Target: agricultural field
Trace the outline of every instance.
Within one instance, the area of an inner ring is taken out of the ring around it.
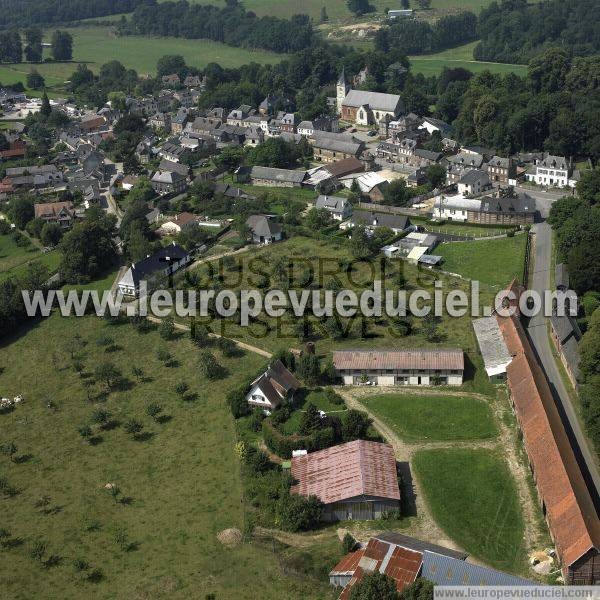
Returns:
[[[457,242],[443,243],[436,248],[434,253],[445,258],[441,268],[452,273],[456,273],[474,280],[478,280],[483,284],[490,286],[497,292],[507,286],[510,281],[515,278],[520,280],[523,273],[527,235],[519,234],[513,237],[509,237],[487,240],[477,240],[469,242]]]
[[[453,449],[420,450],[414,454],[412,464],[416,476],[424,491],[425,500],[435,520],[448,536],[474,557],[495,568],[509,572],[522,573],[527,562],[523,541],[524,524],[515,483],[506,464],[497,451],[482,449]]]
[[[392,393],[379,396],[366,396],[360,400],[370,411],[392,428],[399,437],[408,441],[448,441],[490,439],[496,436],[498,431],[488,402],[471,397],[445,395],[442,391],[428,395],[396,394]]]
[[[0,414],[1,443],[14,442],[16,449],[12,457],[0,455],[2,517],[0,527],[9,533],[0,564],[0,584],[4,597],[61,599],[132,597],[137,598],[206,598],[211,594],[220,599],[333,598],[326,578],[284,576],[280,566],[285,548],[253,542],[225,548],[216,540],[217,532],[233,527],[244,530],[244,508],[239,466],[234,454],[235,433],[233,421],[224,399],[225,393],[259,370],[266,359],[249,354],[235,361],[214,353],[230,374],[216,385],[200,376],[195,358],[198,352],[185,337],[166,341],[154,330],[142,334],[128,324],[111,324],[97,317],[65,318],[55,315],[23,330],[0,349],[0,390],[3,396],[23,395],[25,400],[12,411]],[[124,376],[108,386],[92,373],[97,365],[110,360]],[[128,434],[126,424],[132,418],[143,425],[142,432]],[[186,381],[190,390],[182,397],[173,390],[177,382]],[[163,411],[153,419],[146,411],[150,404],[159,404]],[[84,439],[77,429],[85,425],[92,426],[92,436]],[[157,358],[158,348],[170,354],[170,362]],[[111,284],[109,278],[94,285],[101,288]],[[141,367],[143,373],[133,374],[133,366]],[[101,420],[98,411],[110,414]],[[105,484],[114,484],[114,494]]]
[[[0,82],[7,84],[23,81],[24,85],[27,75],[34,67],[44,76],[49,86],[57,86],[67,81],[79,63],[87,63],[92,70],[98,71],[101,65],[112,60],[120,60],[126,67],[135,69],[141,75],[155,73],[157,60],[165,54],[181,54],[190,66],[202,67],[211,62],[216,62],[227,68],[233,68],[252,62],[264,64],[278,62],[282,56],[270,52],[237,48],[207,40],[191,40],[176,38],[154,38],[137,36],[117,37],[112,27],[80,27],[68,29],[74,39],[74,57],[72,62],[62,63],[55,63],[4,65],[0,66]]]

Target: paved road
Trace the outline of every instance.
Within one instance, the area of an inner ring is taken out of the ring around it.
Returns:
[[[528,325],[528,332],[548,379],[568,434],[585,477],[597,507],[600,505],[600,473],[593,452],[590,448],[587,438],[582,430],[557,366],[552,350],[551,342],[549,338],[547,324],[548,320],[542,313],[531,319]],[[539,223],[534,226],[535,238],[535,254],[534,269],[531,275],[531,288],[540,293],[550,288],[550,271],[552,248],[551,227],[546,223]]]

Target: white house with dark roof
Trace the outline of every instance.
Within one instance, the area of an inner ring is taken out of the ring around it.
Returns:
[[[465,173],[460,179],[457,184],[459,194],[466,196],[471,196],[479,194],[491,187],[491,182],[487,172],[478,169],[474,169]]]
[[[334,220],[342,221],[348,218],[352,213],[352,205],[346,197],[334,196],[320,195],[315,202],[315,208],[328,210]]]
[[[575,187],[576,181],[571,177],[573,172],[571,163],[564,156],[556,156],[548,154],[541,160],[536,163],[535,169],[527,173],[526,177],[528,181],[532,181],[539,185],[558,187]]]
[[[247,219],[246,223],[250,230],[253,243],[264,244],[271,244],[271,243],[282,240],[282,233],[281,226],[272,215],[252,215]]]
[[[252,382],[250,389],[246,395],[246,399],[249,405],[263,408],[270,411],[276,408],[285,400],[292,400],[295,392],[300,386],[299,382],[294,376],[283,364],[280,360],[277,360],[269,366],[265,372]]]
[[[154,279],[170,275],[189,263],[191,259],[190,254],[183,248],[174,242],[173,244],[162,248],[145,259],[136,263],[132,263],[130,267],[119,281],[118,286],[119,291],[125,296],[129,296],[138,297],[140,289],[140,282],[145,281],[150,282]]]

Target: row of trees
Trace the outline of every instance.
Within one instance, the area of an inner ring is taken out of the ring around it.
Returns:
[[[26,61],[35,63],[42,62],[43,56],[43,50],[42,41],[43,33],[40,28],[30,28],[25,31],[25,45],[23,48],[23,41],[20,32],[16,29],[0,31],[0,62],[5,63],[18,63],[22,62],[24,54]],[[67,61],[72,59],[73,49],[73,40],[72,35],[65,31],[57,30],[53,32],[51,39],[51,50],[54,60],[59,61]]]
[[[292,53],[315,44],[315,37],[309,17],[305,15],[296,15],[287,20],[269,16],[259,18],[253,12],[247,11],[241,6],[231,2],[224,8],[207,5],[191,4],[186,1],[157,3],[153,0],[139,5],[128,20],[123,20],[119,25],[119,32],[124,35],[147,35],[172,36],[193,39],[209,39],[238,47],[261,48],[275,52]]]
[[[3,0],[0,15],[0,29],[28,26],[38,24],[63,23],[83,19],[101,17],[113,14],[132,12],[137,5],[147,0],[95,0],[91,2],[87,0],[70,0],[66,2],[62,0]]]

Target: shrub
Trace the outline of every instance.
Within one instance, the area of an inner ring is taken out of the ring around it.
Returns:
[[[283,529],[291,532],[304,531],[315,528],[320,522],[323,514],[324,504],[315,496],[310,496],[306,498],[297,494],[286,494],[280,498],[277,509],[278,519],[280,524]]]
[[[223,378],[225,375],[225,370],[218,362],[211,352],[205,350],[200,353],[199,361],[198,363],[201,374],[209,380],[215,380]]]
[[[356,547],[357,543],[353,536],[348,532],[344,536],[342,543],[343,550],[345,554],[352,552]]]
[[[172,316],[168,316],[161,320],[159,327],[159,332],[161,337],[166,340],[169,340],[173,338],[175,331],[175,327],[174,320]]]
[[[236,420],[251,413],[251,410],[245,397],[245,389],[237,389],[230,391],[227,395],[227,401],[233,416]]]

